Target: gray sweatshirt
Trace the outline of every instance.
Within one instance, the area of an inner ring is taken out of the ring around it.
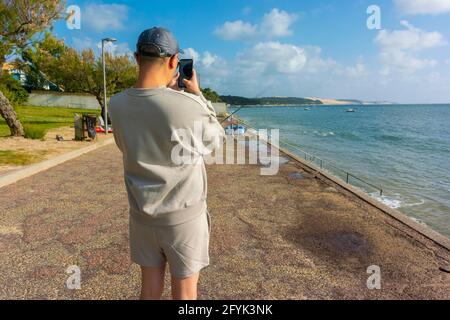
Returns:
[[[115,141],[123,155],[124,174],[130,207],[130,215],[141,223],[153,226],[165,226],[181,224],[195,218],[206,210],[207,183],[205,165],[202,156],[221,144],[224,136],[224,130],[216,118],[216,114],[210,102],[203,97],[166,88],[150,89],[141,89],[131,88],[111,98],[109,113],[111,118]]]

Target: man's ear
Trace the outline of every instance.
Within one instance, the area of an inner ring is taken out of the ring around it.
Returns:
[[[174,69],[178,67],[179,59],[179,54],[175,54],[177,55],[172,56],[169,61],[169,65],[171,69]]]

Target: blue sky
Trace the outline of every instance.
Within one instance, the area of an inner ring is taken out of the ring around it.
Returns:
[[[78,5],[81,9],[81,30],[69,30],[63,21],[56,23],[53,33],[65,39],[66,43],[79,49],[91,47],[98,51],[98,42],[103,37],[115,37],[119,41],[109,49],[116,55],[133,52],[137,37],[142,30],[155,26],[163,26],[173,31],[187,55],[194,58],[203,86],[209,86],[221,93],[254,97],[273,95],[278,96],[311,96],[329,98],[351,98],[369,100],[385,100],[408,103],[450,102],[450,8],[450,0],[339,0],[305,1],[297,0],[215,1],[68,1],[68,5]],[[381,30],[370,30],[367,26],[367,8],[371,5],[377,5],[381,10]]]

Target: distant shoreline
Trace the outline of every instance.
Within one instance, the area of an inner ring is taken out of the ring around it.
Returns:
[[[388,101],[380,100],[382,101],[367,101],[355,99],[328,99],[313,97],[308,97],[304,98],[300,97],[281,97],[277,96],[256,98],[249,98],[238,96],[232,96],[230,95],[226,96],[222,95],[218,97],[225,103],[229,105],[250,106],[305,106],[328,105],[390,105],[395,103]]]
[[[419,106],[423,105],[424,106],[433,105],[450,106],[450,103],[415,103],[411,104],[405,103],[368,103],[364,104],[273,104],[261,105],[263,104],[255,105],[229,104],[228,106],[232,108],[238,107],[249,108],[263,108],[268,107],[266,108],[275,107],[297,107],[302,108],[309,107],[307,108],[318,107],[356,107],[361,106],[359,107],[382,106]]]

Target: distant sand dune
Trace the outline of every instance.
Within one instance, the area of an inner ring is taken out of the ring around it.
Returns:
[[[344,105],[355,104],[355,101],[349,101],[332,99],[328,99],[313,97],[308,97],[307,99],[317,100],[322,102],[325,105]]]

